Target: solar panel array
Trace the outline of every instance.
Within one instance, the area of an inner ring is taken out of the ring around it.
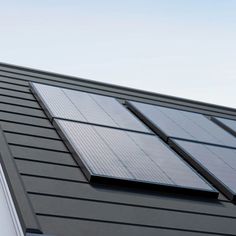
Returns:
[[[160,140],[156,136],[139,133],[120,130],[80,123],[60,120],[54,120],[63,132],[65,136],[81,159],[86,169],[89,170],[90,175],[96,175],[116,178],[134,181],[139,181],[166,185],[187,188],[211,191],[214,190],[202,179],[182,160]]]
[[[72,90],[51,86],[40,84],[32,83],[31,86],[36,95],[39,99],[49,115],[51,119],[56,118],[66,119],[80,122],[93,123],[101,125],[138,131],[150,133],[151,131],[135,117],[132,113],[128,112],[126,108],[121,105],[115,98],[99,95],[78,91]]]
[[[180,110],[164,107],[134,102],[128,102],[128,107],[149,125],[157,133],[164,139],[192,165],[202,174],[232,200],[234,200],[236,195],[236,138],[230,133],[225,130],[231,129],[234,131],[236,130],[236,121],[220,118],[211,118],[216,120],[214,122],[203,115],[197,113]],[[223,125],[227,129],[223,130]]]
[[[236,139],[230,134],[221,128],[203,115],[198,113],[191,112],[158,106],[135,102],[128,102],[128,107],[134,111],[138,116],[152,126],[156,132],[162,136],[166,140],[171,137],[172,138],[177,138],[206,143],[234,147],[236,147]]]
[[[103,178],[128,182],[142,183],[159,189],[163,187],[199,193],[211,196],[217,196],[218,192],[211,186],[194,170],[174,152],[137,118],[114,98],[88,93],[33,83],[31,86],[36,96],[49,115],[68,146],[78,161],[89,180]]]

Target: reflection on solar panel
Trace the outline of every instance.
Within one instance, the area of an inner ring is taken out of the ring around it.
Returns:
[[[212,117],[212,120],[223,128],[230,132],[231,133],[235,136],[236,136],[236,120],[227,119],[223,118],[216,117]]]
[[[107,126],[126,129],[139,131],[144,132],[152,132],[147,128],[130,112],[118,102],[115,98],[83,92],[66,89],[45,85],[34,83],[32,83],[31,86],[35,94],[47,111],[47,112],[51,118],[58,118],[91,123]]]
[[[68,97],[66,97],[62,89],[56,87],[39,84],[33,83],[31,85],[32,88],[34,93],[40,101],[46,110],[47,114],[51,117],[49,118],[57,117],[69,119],[74,119],[82,121],[86,121],[84,117],[82,115],[71,102]]]
[[[198,143],[172,139],[171,144],[175,149],[183,153],[186,159],[194,165],[198,171],[204,175],[228,197],[232,200],[236,200],[236,150],[234,149],[214,146],[212,145],[207,145]]]
[[[175,109],[152,105],[135,102],[128,102],[127,104],[129,108],[154,129],[160,136],[166,140],[170,137],[191,140],[195,141],[227,146],[236,147],[236,140],[233,136],[211,121],[201,114],[179,110]]]
[[[217,196],[217,191],[206,182],[189,166],[179,157],[160,140],[155,135],[139,133],[85,124],[69,121],[55,119],[54,123],[61,132],[72,152],[76,154],[76,158],[79,162],[86,175],[91,181],[95,178],[103,178],[136,183],[144,183],[147,185],[161,186],[165,188],[172,188],[200,192],[208,195]]]
[[[83,92],[66,89],[40,84],[32,83],[31,87],[34,93],[39,100],[61,135],[81,166],[83,171],[90,181],[102,181],[103,183],[108,181],[131,183],[134,185],[151,186],[160,189],[176,191],[176,190],[193,193],[217,197],[219,193],[213,188],[203,179],[186,163],[157,137],[137,118],[114,98]]]

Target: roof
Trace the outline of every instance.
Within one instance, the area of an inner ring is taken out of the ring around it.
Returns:
[[[203,114],[227,118],[236,119],[236,109],[148,92],[74,77],[1,63],[0,68],[0,122],[1,128],[0,143],[2,159],[14,199],[25,233],[33,233],[58,236],[95,235],[162,235],[166,236],[187,235],[193,236],[206,235],[235,235],[236,230],[235,225],[236,216],[235,205],[221,194],[218,199],[208,199],[200,197],[192,197],[179,194],[157,193],[148,190],[132,189],[125,186],[110,187],[104,184],[92,185],[88,182],[62,139],[58,134],[29,88],[29,82],[35,82],[77,90],[116,97],[122,102],[127,99],[129,100],[199,112]]]

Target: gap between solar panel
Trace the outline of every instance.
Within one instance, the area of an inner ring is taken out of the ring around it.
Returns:
[[[235,196],[236,188],[235,182],[236,176],[236,138],[226,131],[236,132],[236,121],[222,118],[211,117],[211,118],[215,123],[201,114],[175,109],[141,103],[135,102],[127,102],[127,106],[156,133],[178,153],[192,166],[231,200],[235,201],[236,195]],[[222,126],[225,130],[221,128]]]
[[[54,118],[66,119],[75,121],[89,123],[111,127],[136,131],[147,133],[152,133],[138,118],[131,113],[113,97],[109,97],[95,94],[72,90],[46,85],[34,83],[31,83],[31,89],[51,120]]]
[[[217,117],[211,117],[211,120],[224,129],[236,137],[236,120],[229,119]]]
[[[138,133],[149,135],[155,136],[155,133],[150,131],[151,132],[145,132],[137,130],[130,129],[126,128],[122,128],[118,127],[109,126],[101,124],[87,122],[81,121],[77,121],[69,119],[60,118],[56,117],[55,117],[53,118],[52,119],[52,123],[55,120],[61,120],[74,122],[78,123],[91,125],[101,127],[114,129],[126,131]]]
[[[156,133],[164,140],[167,142],[169,138],[173,137],[175,138],[192,141],[227,147],[236,148],[236,139],[230,134],[200,113],[197,113],[181,110],[154,105],[147,104],[136,102],[130,101],[127,102],[127,106]]]
[[[171,139],[169,141],[170,146],[178,153],[189,163],[193,166],[208,180],[226,196],[231,200],[234,201],[236,200],[236,150],[228,148],[220,147],[187,141]]]

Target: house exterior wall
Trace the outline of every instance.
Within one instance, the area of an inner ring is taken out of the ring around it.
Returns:
[[[135,90],[79,79],[2,64],[0,64],[0,123],[18,171],[23,182],[23,186],[43,233],[58,236],[75,236],[82,235],[91,236],[120,235],[139,236],[143,235],[184,236],[219,235],[236,235],[236,206],[222,195],[217,200],[173,194],[155,193],[151,191],[138,189],[131,189],[124,186],[91,185],[86,179],[62,140],[59,136],[30,90],[28,82],[36,82],[84,91],[113,96],[118,98],[122,101],[126,99],[154,104],[162,104],[170,107],[181,108],[191,111],[197,111],[207,115],[216,115],[222,117],[236,119],[236,110],[162,95]]]

